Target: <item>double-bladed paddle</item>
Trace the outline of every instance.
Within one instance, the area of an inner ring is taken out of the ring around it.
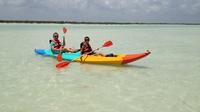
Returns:
[[[61,68],[65,67],[71,63],[72,61],[76,60],[75,58],[74,60],[61,62],[56,65],[57,68]],[[88,54],[100,49],[104,47],[109,47],[113,45],[112,41],[106,41],[101,47],[94,50],[88,53]],[[80,57],[81,57],[81,56],[80,55]]]

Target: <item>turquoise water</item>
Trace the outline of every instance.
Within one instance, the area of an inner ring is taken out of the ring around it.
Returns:
[[[80,43],[87,34],[91,39],[91,45],[95,48],[99,47],[107,40],[112,40],[114,45],[112,47],[101,49],[100,52],[109,53],[135,53],[142,52],[148,49],[153,53],[148,57],[125,66],[116,66],[96,65],[75,63],[71,63],[67,68],[58,70],[54,66],[59,62],[54,58],[44,57],[37,55],[32,51],[36,48],[48,48],[48,41],[51,37],[53,32],[59,32],[62,37],[62,29],[63,25],[51,24],[0,24],[0,36],[1,42],[0,46],[1,50],[0,55],[0,111],[3,112],[88,112],[175,112],[200,112],[200,57],[200,26],[186,25],[75,25],[67,24],[68,30],[66,37],[68,47],[78,48]]]

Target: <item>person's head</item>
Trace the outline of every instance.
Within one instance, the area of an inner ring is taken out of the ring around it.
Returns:
[[[91,41],[90,40],[90,39],[87,35],[85,38],[84,36],[84,41],[87,42]]]
[[[56,31],[54,34],[53,32],[53,37],[54,39],[58,39],[59,35]]]

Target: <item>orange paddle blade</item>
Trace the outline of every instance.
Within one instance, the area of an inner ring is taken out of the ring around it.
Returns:
[[[62,60],[62,54],[60,52],[57,57],[58,62],[61,62]]]
[[[70,64],[70,62],[64,61],[65,62],[58,63],[56,66],[56,68],[61,68],[65,67]]]
[[[63,28],[63,32],[66,33],[67,31],[67,27],[65,25]]]
[[[107,43],[106,41],[102,47],[109,47],[113,45],[112,41],[107,41]]]

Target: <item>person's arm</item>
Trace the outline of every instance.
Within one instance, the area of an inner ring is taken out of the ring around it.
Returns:
[[[84,45],[83,41],[80,45],[81,55],[83,55],[84,54],[83,49],[84,51]]]
[[[80,45],[80,49],[82,49],[83,43],[83,41]]]

